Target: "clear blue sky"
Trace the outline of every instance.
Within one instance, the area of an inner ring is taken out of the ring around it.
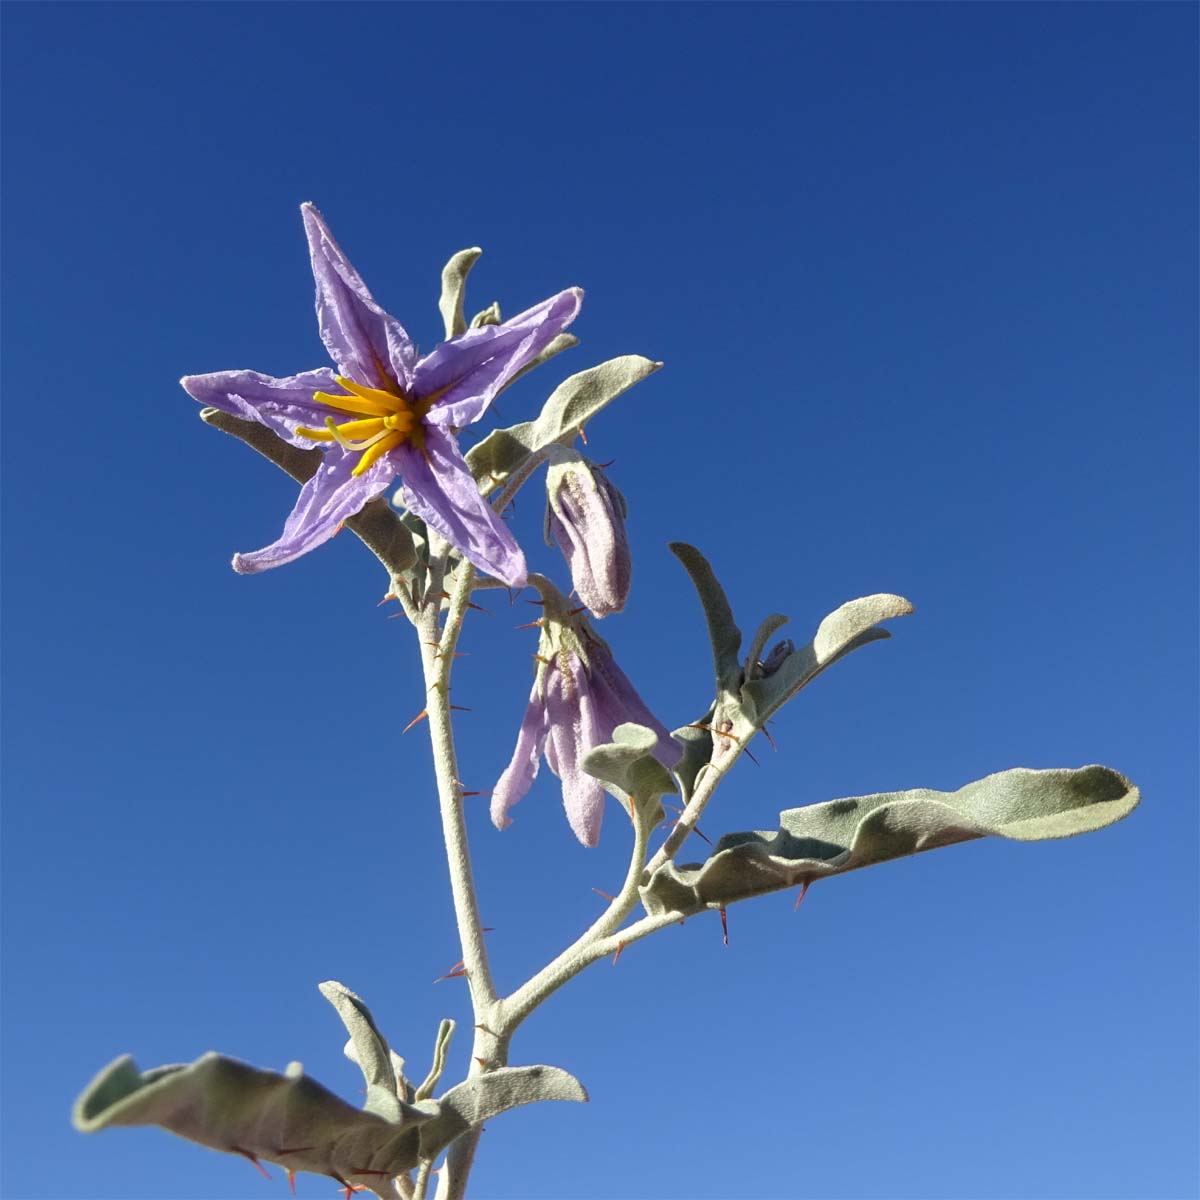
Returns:
[[[618,353],[643,352],[668,364],[588,431],[630,503],[636,574],[632,609],[601,627],[649,702],[670,725],[696,718],[710,697],[706,640],[698,607],[666,541],[696,542],[721,572],[744,627],[773,609],[792,614],[797,639],[845,599],[880,590],[909,595],[918,613],[819,680],[777,723],[778,746],[733,776],[703,823],[708,834],[772,825],[780,808],[872,791],[958,785],[1006,766],[1112,764],[1143,787],[1143,807],[1120,826],[1065,844],[977,843],[830,881],[795,915],[786,896],[732,909],[727,950],[715,915],[638,946],[563,992],[518,1035],[515,1060],[562,1064],[588,1085],[593,1103],[513,1112],[488,1127],[475,1179],[479,1198],[1184,1198],[1196,1195],[1196,7],[1184,4],[875,6],[9,4],[4,7],[5,522],[4,1183],[5,1200],[280,1200],[285,1183],[156,1131],[72,1132],[68,1106],[92,1073],[123,1051],[147,1067],[216,1049],[277,1069],[293,1058],[348,1098],[360,1084],[317,983],[333,976],[361,993],[400,1052],[426,1063],[438,1017],[469,1015],[460,983],[430,984],[458,959],[422,735],[398,732],[422,704],[408,631],[374,607],[385,582],[372,558],[347,537],[274,574],[238,578],[227,561],[276,537],[295,486],[248,450],[202,426],[178,376],[240,366],[282,375],[322,365],[298,203],[314,199],[379,298],[426,347],[438,339],[437,274],[453,250],[482,245],[470,300],[515,312],[564,286],[585,287],[580,347],[504,397],[502,420],[526,419],[560,377]],[[499,984],[512,988],[580,931],[624,870],[618,820],[595,852],[576,845],[545,777],[500,835],[480,802],[470,821]],[[468,786],[489,789],[507,761],[529,684],[529,611],[497,601],[464,635],[461,746]],[[529,494],[513,524],[534,565],[564,578]],[[308,1176],[301,1197],[335,1197],[333,1183]]]

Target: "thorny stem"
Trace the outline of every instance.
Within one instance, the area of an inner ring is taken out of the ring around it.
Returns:
[[[505,1034],[510,1036],[519,1024],[551,994],[596,958],[587,956],[591,947],[617,929],[633,910],[638,900],[638,888],[645,861],[650,832],[654,823],[653,818],[633,801],[634,842],[626,878],[622,888],[599,918],[571,945],[515,992],[500,1003],[500,1021]]]
[[[469,1075],[481,1073],[480,1059],[494,1065],[503,1065],[503,1052],[486,1028],[495,1028],[490,1019],[497,998],[485,944],[470,858],[460,778],[453,738],[450,704],[450,676],[460,628],[471,594],[474,569],[465,559],[459,564],[443,627],[438,621],[441,606],[440,581],[436,593],[428,592],[414,623],[419,637],[426,691],[425,700],[454,908],[465,972],[469,985],[476,1029]],[[472,1128],[452,1145],[439,1191],[448,1200],[462,1200],[480,1131]],[[428,1175],[429,1164],[422,1164],[422,1170]]]
[[[668,836],[646,866],[645,877],[651,875],[667,862],[673,860],[687,838],[694,830],[709,801],[719,785],[729,767],[736,759],[735,749],[739,753],[743,743],[732,739],[731,735],[714,733],[714,758],[723,757],[728,760],[720,767],[711,762],[702,768],[703,777]]]

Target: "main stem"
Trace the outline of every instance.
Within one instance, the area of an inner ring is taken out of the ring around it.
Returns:
[[[450,679],[458,637],[471,593],[475,570],[468,562],[459,562],[444,625],[439,624],[442,597],[439,577],[437,590],[429,589],[414,623],[419,636],[426,695],[426,708],[455,918],[473,1007],[475,1032],[469,1076],[478,1074],[488,1067],[503,1065],[503,1048],[492,1031],[497,997],[487,952],[474,881],[451,718]],[[438,1200],[462,1200],[481,1130],[471,1129],[452,1143],[438,1187]]]

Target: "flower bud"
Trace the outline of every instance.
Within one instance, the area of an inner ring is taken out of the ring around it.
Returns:
[[[625,529],[626,503],[618,489],[609,481],[602,469],[572,449],[555,445],[551,452],[547,481],[546,544],[557,543],[569,565],[575,592],[596,618],[622,611],[628,598],[631,579],[631,557]]]
[[[761,676],[765,678],[770,676],[777,672],[787,658],[795,652],[795,645],[791,638],[785,638],[775,644],[768,653],[761,661]]]

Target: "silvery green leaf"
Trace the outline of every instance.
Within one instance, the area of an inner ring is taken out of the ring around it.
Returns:
[[[362,1070],[368,1088],[364,1109],[393,1121],[399,1119],[398,1101],[401,1097],[388,1044],[376,1026],[369,1010],[360,997],[337,981],[327,981],[319,985],[319,991],[334,1007],[350,1035],[350,1043],[347,1054]]]
[[[435,1044],[431,1069],[427,1076],[415,1093],[414,1100],[422,1100],[431,1097],[445,1068],[449,1045],[457,1024],[452,1019],[443,1019],[440,1023],[435,1039]]]
[[[630,722],[616,726],[613,733],[613,742],[592,748],[585,756],[581,764],[583,771],[602,782],[628,810],[631,800],[652,815],[648,819],[654,821],[661,820],[662,808],[658,802],[661,796],[676,793],[678,788],[669,771],[654,756],[659,737],[652,729]]]
[[[742,670],[739,658],[742,635],[735,622],[728,600],[709,563],[698,550],[686,543],[674,542],[668,546],[687,570],[698,593],[704,612],[711,642],[718,695],[736,694],[742,678]]]
[[[393,1177],[416,1166],[420,1150],[419,1127],[437,1116],[436,1108],[426,1112],[401,1104],[399,1122],[353,1107],[304,1074],[298,1062],[290,1065],[285,1075],[262,1070],[210,1052],[191,1064],[166,1066],[141,1073],[128,1055],[115,1061],[96,1077],[77,1101],[73,1114],[75,1126],[85,1133],[116,1126],[157,1125],[206,1147],[274,1163],[287,1170],[312,1172],[366,1187],[385,1200],[397,1200]]]
[[[1106,767],[1093,765],[1075,769],[1036,770],[1017,768],[991,775],[951,793],[922,789],[849,798],[783,811],[778,830],[727,834],[720,839],[704,864],[662,866],[642,890],[643,901],[649,913],[692,913],[897,858],[990,835],[1022,842],[1061,838],[1100,829],[1128,815],[1139,803],[1139,792],[1125,777]]]
[[[684,800],[688,800],[694,790],[698,773],[712,759],[713,745],[710,729],[715,711],[715,703],[696,723],[674,730],[670,736],[682,746],[683,756],[675,768],[675,773],[681,784]]]
[[[393,1178],[416,1167],[421,1158],[434,1157],[465,1130],[516,1106],[544,1100],[586,1101],[587,1095],[578,1081],[561,1069],[542,1066],[497,1069],[452,1088],[439,1100],[425,1100],[419,1107],[400,1103],[397,1122],[353,1107],[305,1075],[299,1063],[292,1063],[284,1076],[215,1054],[208,1054],[189,1065],[165,1066],[142,1073],[127,1055],[105,1067],[77,1100],[73,1115],[75,1126],[85,1133],[116,1126],[157,1125],[207,1147],[278,1165],[286,1170],[311,1172],[335,1178],[342,1186],[361,1184],[385,1200],[399,1200]]]
[[[323,451],[299,449],[286,442],[260,423],[240,418],[211,407],[200,410],[200,417],[207,424],[240,440],[279,467],[301,484],[307,482],[317,470],[322,458]],[[346,527],[356,534],[394,576],[401,576],[416,560],[416,553],[410,533],[397,513],[381,498],[376,498],[345,522]]]
[[[501,394],[519,380],[559,354],[579,344],[579,340],[575,335],[568,333],[560,333],[543,349],[541,353],[514,374],[501,389]]]
[[[501,309],[498,302],[494,302],[487,308],[482,310],[473,317],[469,325],[469,329],[478,329],[488,325],[498,325],[502,323]]]
[[[741,696],[750,716],[761,726],[766,720],[828,666],[853,650],[874,641],[888,638],[891,634],[876,626],[880,621],[912,613],[915,609],[907,599],[891,594],[879,594],[847,602],[822,621],[812,643],[791,653],[770,676],[747,682],[741,689]]]
[[[552,443],[575,438],[581,427],[619,395],[660,368],[663,364],[635,355],[627,355],[612,359],[570,377],[558,386],[547,400],[537,420],[494,431],[470,450],[466,457],[475,479],[485,493],[521,468],[528,459]]]
[[[468,248],[453,255],[442,271],[440,296],[438,305],[444,324],[446,340],[466,332],[467,327],[464,312],[465,286],[468,273],[483,252],[480,248]]]
[[[588,1102],[587,1093],[577,1079],[562,1069],[540,1065],[512,1068],[498,1068],[459,1083],[439,1098],[437,1115],[420,1129],[421,1157],[430,1159],[462,1133],[511,1108],[544,1101]]]

